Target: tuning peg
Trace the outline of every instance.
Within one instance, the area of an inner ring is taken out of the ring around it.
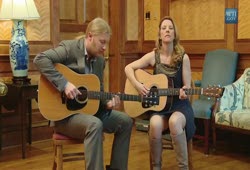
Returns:
[[[221,88],[221,87],[220,83],[218,86],[217,84],[217,88]]]

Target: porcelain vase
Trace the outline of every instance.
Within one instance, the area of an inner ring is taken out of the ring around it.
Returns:
[[[26,33],[23,20],[14,20],[13,23],[12,34],[12,38],[10,42],[10,62],[13,75],[14,78],[25,78],[28,76],[29,56],[29,49],[28,42],[26,38]]]

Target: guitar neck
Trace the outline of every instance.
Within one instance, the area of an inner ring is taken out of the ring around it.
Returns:
[[[133,95],[118,93],[114,93],[102,92],[92,91],[88,91],[88,98],[91,99],[106,100],[110,100],[112,99],[114,95],[116,95],[120,97],[120,100],[127,101],[137,101],[141,102],[142,100],[141,96],[137,95]]]
[[[161,96],[170,96],[179,95],[180,93],[180,88],[170,88],[166,89],[158,89],[158,95]],[[203,94],[203,88],[196,88],[194,89],[185,89],[185,93],[188,95],[198,95]]]

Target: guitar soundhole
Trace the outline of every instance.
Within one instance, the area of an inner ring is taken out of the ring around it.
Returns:
[[[78,89],[81,93],[81,95],[77,95],[76,97],[76,101],[81,104],[82,104],[86,103],[88,98],[87,99],[88,94],[87,96],[88,92],[87,89],[84,87],[79,87]]]
[[[66,103],[67,109],[72,111],[81,109],[86,106],[87,102],[87,92],[86,88],[82,87],[77,88],[79,89],[79,90],[82,94],[77,96],[75,99],[66,99]]]

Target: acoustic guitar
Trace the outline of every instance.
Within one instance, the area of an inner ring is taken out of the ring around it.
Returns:
[[[150,96],[160,102],[158,102],[157,103],[159,104],[151,103],[150,102],[146,105],[142,105],[141,103],[137,102],[128,101],[124,101],[124,108],[125,112],[129,114],[132,117],[137,117],[141,115],[147,111],[161,111],[165,108],[166,109],[170,109],[172,105],[173,96],[178,95],[179,95],[180,89],[181,88],[172,88],[173,84],[172,80],[167,78],[167,76],[163,74],[159,74],[153,75],[141,69],[139,69],[135,71],[135,78],[147,87],[150,88],[150,93],[149,91],[148,97]],[[206,88],[196,88],[186,89],[185,92],[188,95],[205,95],[210,97],[214,97],[218,98],[222,96],[224,89],[224,88],[217,86],[210,86]],[[128,79],[127,79],[125,84],[125,88],[124,92],[127,94],[135,95],[139,95],[137,91]]]
[[[64,93],[65,92],[59,92],[45,76],[41,75],[38,88],[38,106],[42,115],[49,120],[55,121],[63,119],[71,115],[78,113],[83,113],[93,115],[98,111],[99,103],[100,105],[100,100],[110,100],[114,95],[118,95],[121,100],[128,101],[133,101],[139,103],[144,107],[148,107],[148,103],[159,105],[159,98],[155,98],[151,96],[141,96],[137,94],[135,95],[126,94],[118,93],[112,93],[104,92],[100,91],[100,83],[99,79],[96,75],[92,74],[79,74],[73,71],[67,67],[61,64],[56,64],[55,67],[68,81],[72,83],[78,88],[82,95],[78,95],[75,99],[68,99]]]

